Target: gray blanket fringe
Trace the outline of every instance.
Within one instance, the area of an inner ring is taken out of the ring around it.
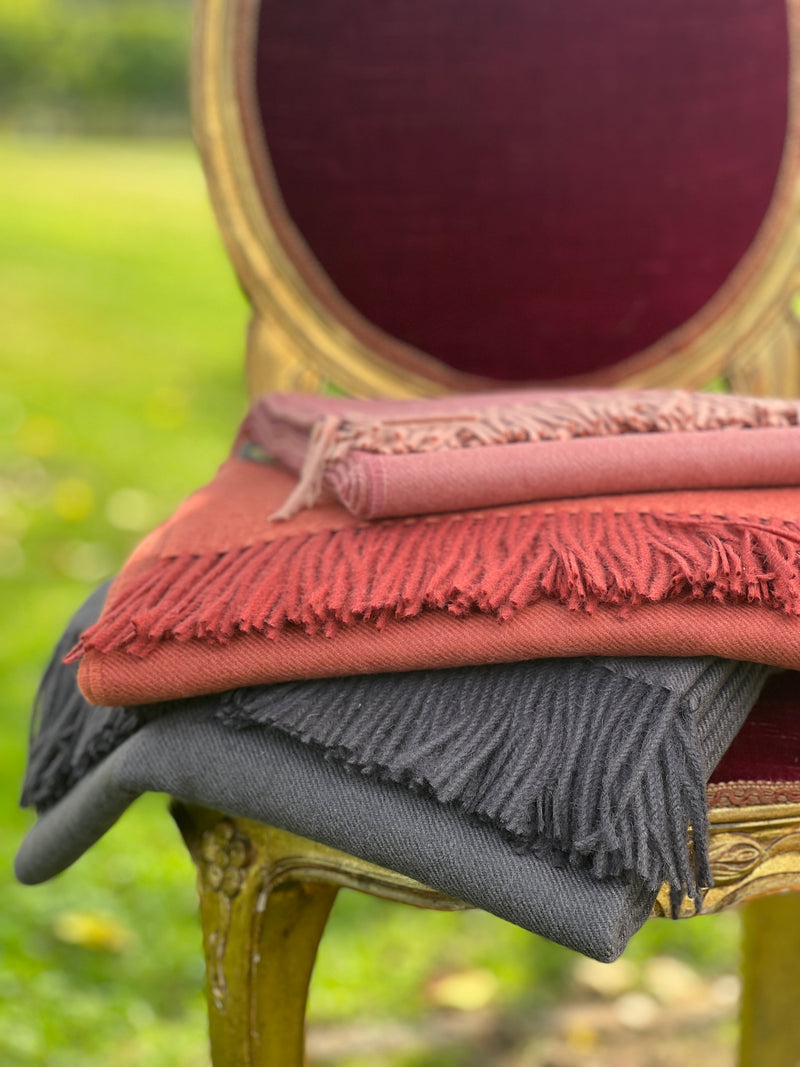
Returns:
[[[62,661],[84,629],[97,618],[102,608],[110,582],[106,582],[96,590],[73,617],[56,646],[38,688],[31,720],[27,768],[21,795],[22,807],[34,806],[41,812],[50,807],[74,785],[93,766],[139,728],[142,720],[136,709],[91,707],[86,701],[77,686],[77,665],[65,666]]]
[[[597,878],[634,870],[653,888],[665,882],[692,895],[711,882],[705,788],[711,770],[749,712],[769,672],[767,667],[708,658],[693,660],[555,660],[292,683],[231,691],[220,696],[219,719],[228,726],[272,725],[346,763],[360,773],[376,775],[422,791],[494,825],[523,849],[553,852],[553,860],[589,867]],[[693,827],[694,849],[688,846]]]

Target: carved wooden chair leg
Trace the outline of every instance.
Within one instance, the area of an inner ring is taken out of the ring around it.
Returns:
[[[383,898],[435,910],[464,910],[467,906],[412,879],[328,847],[257,822],[174,801],[171,810],[197,868],[206,965],[212,1059],[215,1067],[301,1067],[303,1061],[305,1005],[318,945],[339,886],[355,889]]]
[[[303,871],[304,841],[294,836],[248,820],[236,819],[205,809],[174,803],[171,810],[197,867],[206,967],[211,1050],[214,1067],[302,1067],[304,1060],[304,1022],[308,988],[319,942],[339,887],[322,880],[320,871]]]
[[[800,895],[794,893],[766,897],[750,902],[744,911],[743,973],[744,979],[741,1018],[740,1067],[800,1067],[800,926]]]

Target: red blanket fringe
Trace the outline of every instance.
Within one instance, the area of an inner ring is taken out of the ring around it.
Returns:
[[[792,615],[800,615],[800,526],[792,522],[646,512],[554,512],[535,515],[491,512],[452,517],[387,522],[305,534],[224,553],[170,557],[157,560],[141,579],[111,598],[101,621],[87,630],[66,660],[71,663],[91,648],[103,652],[122,650],[142,658],[165,640],[205,639],[223,644],[236,634],[257,631],[274,637],[288,624],[327,635],[357,619],[373,620],[379,627],[390,617],[407,618],[432,608],[460,615],[476,611],[504,618],[544,597],[559,601],[568,608],[590,611],[598,604],[617,605],[624,612],[640,603],[679,598],[700,598],[730,603],[760,602]]]

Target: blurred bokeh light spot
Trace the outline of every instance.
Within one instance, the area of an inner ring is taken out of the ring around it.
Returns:
[[[61,445],[61,428],[58,422],[50,416],[38,414],[25,417],[20,424],[16,433],[16,442],[20,451],[28,455],[39,457],[45,457],[53,455]]]
[[[564,1041],[568,1047],[576,1052],[585,1054],[593,1051],[599,1045],[599,1034],[596,1028],[586,1022],[579,1020],[567,1027],[564,1034]]]
[[[724,1008],[736,1008],[741,995],[741,980],[738,976],[731,974],[726,974],[718,977],[710,984],[711,995],[716,1004]]]
[[[76,912],[65,912],[56,916],[53,922],[53,932],[55,937],[62,942],[90,949],[114,953],[120,953],[131,947],[135,940],[132,931],[115,919],[97,914]]]
[[[16,456],[0,469],[0,485],[9,492],[12,497],[25,504],[36,507],[46,503],[50,496],[50,478],[44,467],[39,461],[28,456]]]
[[[644,963],[644,983],[645,991],[654,997],[661,1005],[672,1006],[688,1002],[696,1002],[704,996],[704,983],[698,972],[681,960],[667,956],[655,956]]]
[[[657,1020],[659,1013],[659,1007],[656,1001],[649,995],[639,992],[631,992],[623,995],[616,1001],[614,1006],[617,1019],[626,1028],[637,1031],[643,1031],[649,1029]]]
[[[636,986],[638,978],[637,968],[626,959],[619,959],[609,964],[583,957],[576,964],[573,970],[573,979],[578,987],[598,996],[613,998],[630,991]]]
[[[499,981],[495,974],[485,969],[470,969],[444,975],[430,982],[427,989],[430,1000],[437,1005],[463,1011],[474,1011],[487,1007],[499,992]]]
[[[106,502],[105,513],[110,524],[118,529],[130,531],[143,531],[149,529],[154,523],[157,510],[157,502],[152,495],[143,490],[134,488],[122,488],[112,493]]]
[[[81,581],[96,582],[110,575],[115,568],[114,561],[110,551],[103,543],[95,542],[72,541],[61,545],[58,552],[57,562],[60,569],[65,576]]]
[[[94,509],[95,498],[93,488],[86,482],[77,478],[70,477],[62,480],[56,484],[53,495],[53,506],[57,515],[65,521],[78,522],[88,517]]]

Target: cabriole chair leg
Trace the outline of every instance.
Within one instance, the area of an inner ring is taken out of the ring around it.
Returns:
[[[211,1054],[214,1067],[301,1067],[304,1063],[304,1023],[308,989],[319,942],[339,887],[315,878],[304,880],[297,861],[302,858],[298,838],[266,826],[174,802],[172,811],[198,870],[198,883],[206,965]]]
[[[214,1067],[302,1067],[304,1060],[304,1019],[309,984],[319,943],[339,886],[395,901],[434,910],[464,910],[467,906],[408,877],[318,843],[249,819],[228,816],[202,807],[173,801],[171,811],[197,868],[206,966],[211,1046]]]
[[[741,1015],[741,1037],[739,1067],[800,1067],[800,895],[792,893],[765,897],[751,902],[744,908],[743,973],[744,978]]]

